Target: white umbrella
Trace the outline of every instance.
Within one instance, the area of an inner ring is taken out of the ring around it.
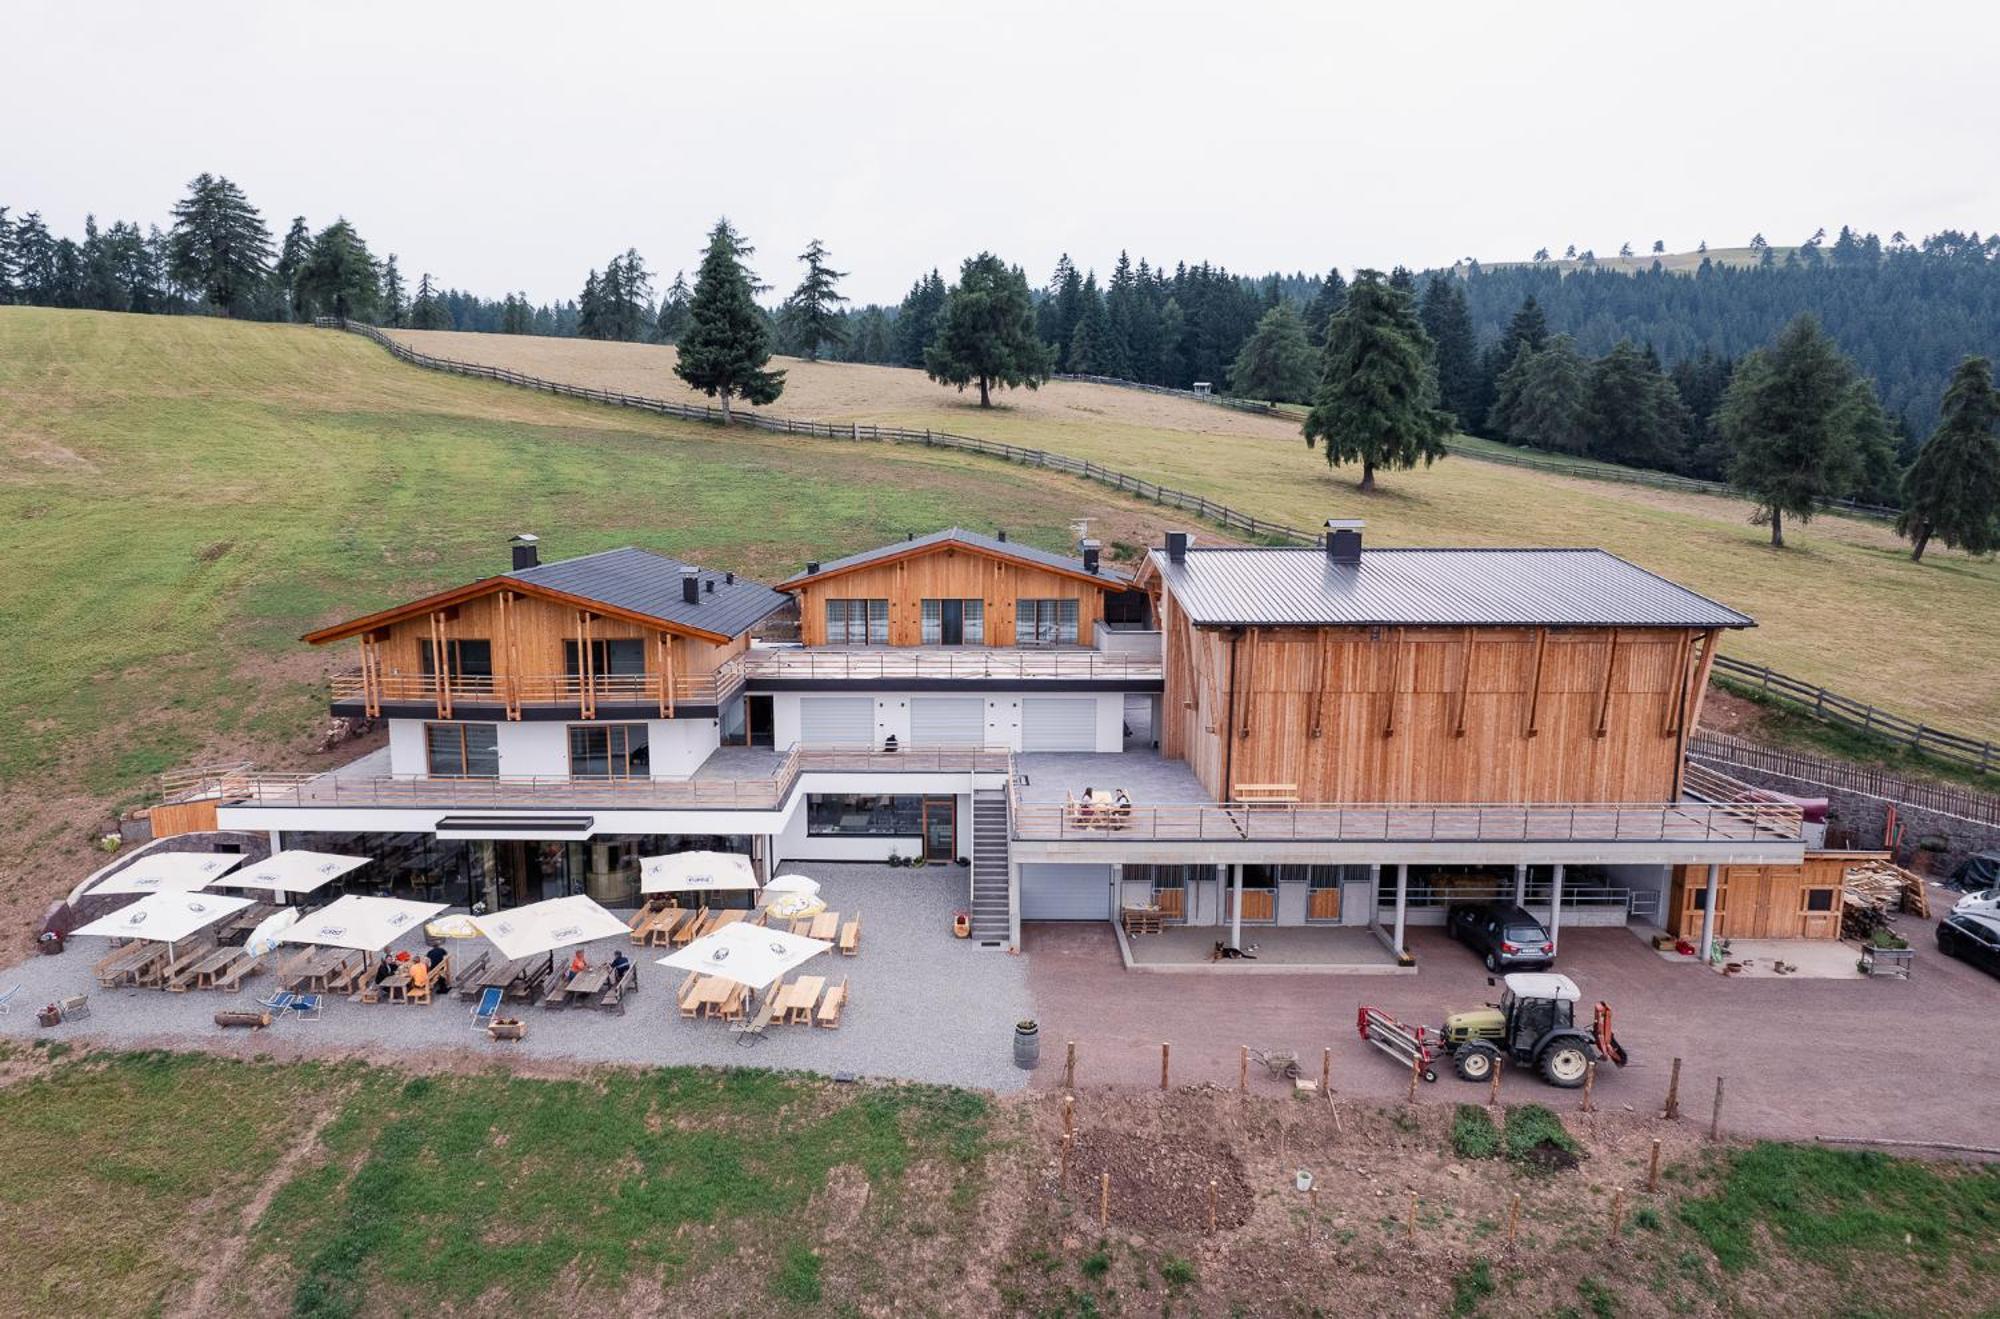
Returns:
[[[142,857],[93,887],[86,896],[183,892],[199,890],[244,860],[243,854],[208,852],[157,852]]]
[[[208,881],[208,887],[267,889],[280,899],[286,894],[311,892],[369,862],[370,858],[335,854],[299,849],[287,849],[273,855],[263,862],[236,870]]]
[[[799,874],[789,874],[776,877],[763,887],[759,901],[769,902],[784,894],[799,894],[809,896],[818,896],[821,887],[818,881]]]
[[[742,854],[705,851],[690,851],[661,856],[641,858],[641,892],[646,893],[671,892],[756,890],[758,883],[748,857]]]
[[[588,896],[575,895],[551,899],[500,912],[472,917],[472,924],[510,960],[524,958],[582,943],[629,934],[627,925]]]
[[[780,895],[765,907],[767,914],[781,919],[793,920],[826,911],[826,902],[817,895],[795,892]]]
[[[777,930],[737,922],[725,926],[658,961],[661,966],[719,976],[759,989],[769,985],[791,970],[832,947],[831,942],[812,939]]]
[[[142,939],[168,944],[171,967],[178,960],[173,945],[253,903],[248,899],[197,892],[151,893],[72,932],[76,935]]]
[[[252,930],[245,943],[245,950],[253,956],[264,956],[273,953],[281,943],[281,932],[300,918],[300,909],[293,907],[283,907],[269,915]]]
[[[338,947],[378,953],[432,916],[445,909],[446,904],[373,896],[347,895],[303,918],[282,932],[282,942]]]

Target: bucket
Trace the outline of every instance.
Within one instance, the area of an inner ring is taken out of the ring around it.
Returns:
[[[1013,1049],[1015,1066],[1024,1070],[1031,1070],[1037,1065],[1039,1058],[1039,1028],[1036,1022],[1030,1020],[1017,1023],[1014,1034]]]

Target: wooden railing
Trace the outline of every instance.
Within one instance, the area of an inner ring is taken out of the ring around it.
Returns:
[[[1847,790],[1909,807],[1988,825],[2000,825],[2000,795],[1902,777],[1877,767],[1824,758],[1792,750],[1761,746],[1704,731],[1689,741],[1688,757],[1735,770],[1750,770],[1796,781],[1807,795],[1835,790]]]
[[[974,646],[963,648],[854,649],[752,649],[727,664],[746,678],[830,680],[859,679],[900,679],[1145,680],[1163,677],[1161,658],[1082,650],[1040,650],[1031,648]]]
[[[587,682],[580,675],[519,675],[489,676],[453,674],[446,685],[451,702],[542,707],[580,705],[587,688],[594,703],[664,704],[669,701],[665,674],[648,673],[627,675],[597,675]],[[417,674],[383,674],[374,679],[378,701],[394,703],[435,703],[440,693],[436,676]],[[740,685],[740,678],[732,680],[719,675],[674,675],[671,701],[704,706],[716,705]],[[331,699],[337,702],[366,702],[369,682],[361,670],[352,669],[330,675]]]

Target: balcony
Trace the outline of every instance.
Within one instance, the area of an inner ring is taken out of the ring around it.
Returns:
[[[1086,648],[1051,649],[975,646],[973,647],[839,648],[833,647],[750,649],[723,667],[750,682],[959,682],[1140,684],[1162,682],[1163,668],[1159,653],[1112,653]]]
[[[670,686],[664,674],[598,675],[587,681],[578,675],[517,675],[493,676],[453,674],[446,680],[423,674],[367,674],[359,668],[334,673],[329,680],[331,703],[364,709],[418,704],[449,718],[461,706],[514,713],[527,709],[558,709],[590,715],[601,706],[658,710],[658,717],[671,717],[681,705],[712,710],[740,687],[740,677],[722,673],[711,675],[675,675]]]

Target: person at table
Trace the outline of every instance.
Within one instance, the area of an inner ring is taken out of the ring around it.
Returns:
[[[372,978],[372,985],[379,990],[387,979],[396,974],[397,966],[388,953],[384,951],[381,956]]]
[[[424,959],[430,976],[437,979],[440,986],[448,988],[444,980],[439,974],[439,970],[448,956],[442,944],[432,943],[427,949]]]
[[[589,965],[583,948],[579,945],[574,952],[564,976],[565,983],[569,982],[588,969]]]
[[[633,964],[620,948],[614,951],[609,967],[611,984],[615,985],[620,984]]]
[[[412,959],[406,966],[410,990],[427,990],[431,975],[431,966],[425,959]]]

